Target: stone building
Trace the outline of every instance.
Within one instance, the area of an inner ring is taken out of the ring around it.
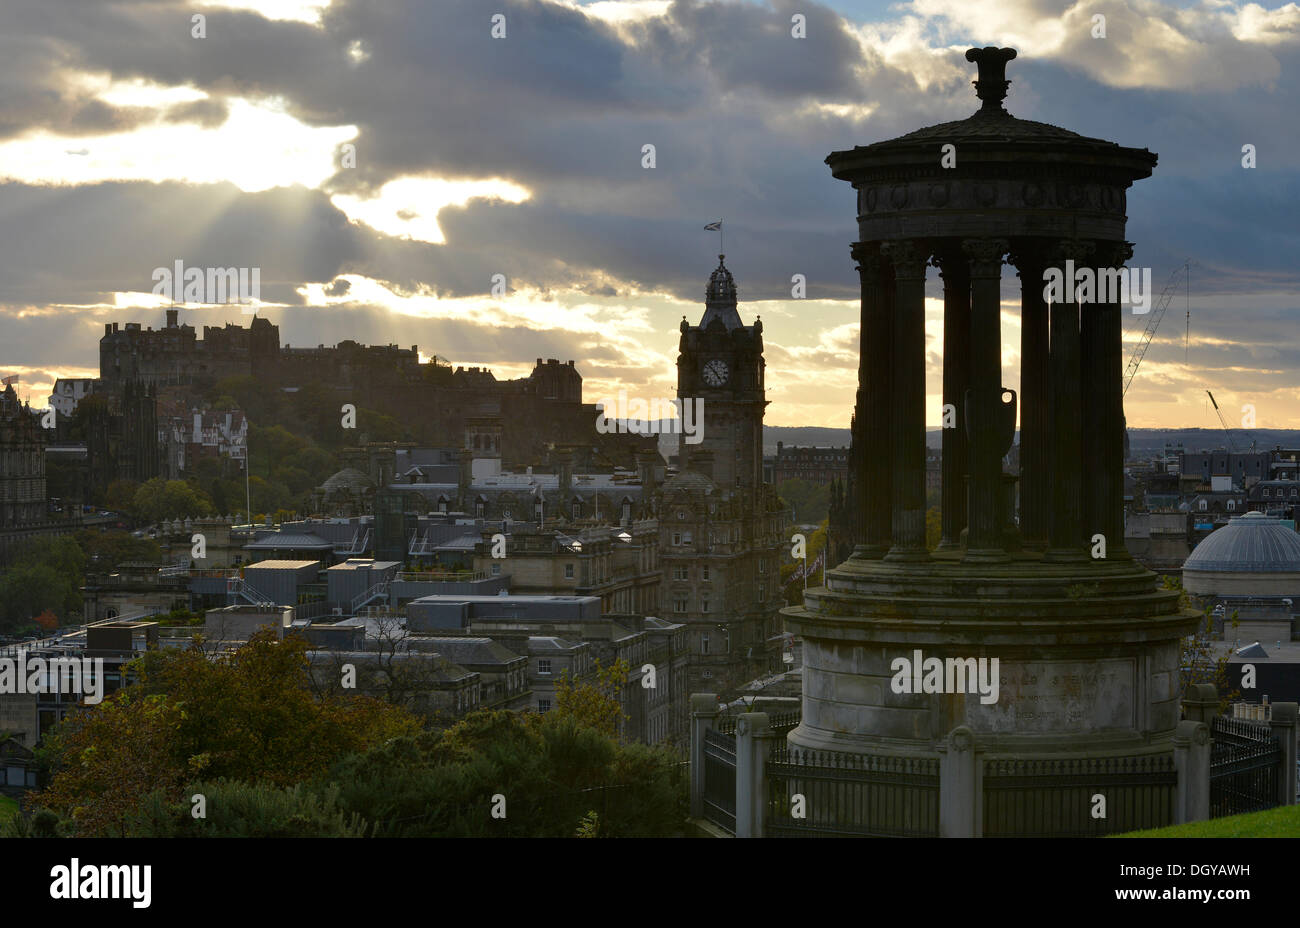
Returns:
[[[56,519],[49,511],[46,484],[45,430],[41,427],[40,416],[19,400],[11,384],[0,395],[0,560],[7,560],[25,543],[35,537],[69,530],[75,525],[67,518]]]

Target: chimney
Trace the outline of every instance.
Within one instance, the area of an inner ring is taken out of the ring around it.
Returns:
[[[166,323],[168,329],[172,329],[177,328],[178,316],[178,310],[174,308],[170,308],[166,310]]]
[[[111,335],[113,331],[113,325],[110,323],[105,323],[105,336]]]
[[[657,488],[657,470],[661,459],[657,451],[646,449],[636,451],[636,461],[641,485],[643,489],[643,498],[645,498],[645,491]]]

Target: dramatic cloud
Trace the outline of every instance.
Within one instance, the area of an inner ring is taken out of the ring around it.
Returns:
[[[1257,397],[1261,425],[1300,425],[1294,374],[1300,346],[1297,234],[1291,208],[1300,193],[1300,144],[1293,106],[1300,42],[1300,7],[1210,0],[1192,5],[1126,0],[1087,5],[1035,0],[924,0],[864,10],[845,3],[523,0],[486,7],[475,0],[273,0],[182,3],[177,0],[8,0],[0,40],[0,304],[7,333],[0,368],[51,371],[93,368],[103,321],[161,321],[150,271],[168,265],[261,267],[263,311],[294,345],[356,341],[413,343],[454,363],[489,364],[503,377],[525,371],[538,356],[576,359],[590,398],[617,388],[671,393],[679,318],[700,316],[704,284],[722,242],[702,224],[721,217],[746,319],[764,315],[771,424],[847,425],[856,373],[856,278],[847,249],[855,234],[852,190],[828,175],[825,154],[971,114],[976,107],[963,50],[974,43],[1018,46],[1008,107],[1014,114],[1159,152],[1156,174],[1129,191],[1129,236],[1158,285],[1189,256],[1194,258],[1190,336],[1184,352],[1185,297],[1177,298],[1127,399],[1131,425],[1207,424],[1199,398],[1207,386],[1239,405]],[[930,415],[937,423],[942,320],[935,302],[927,310]],[[1005,382],[1018,377],[1015,277],[1006,275]],[[185,312],[241,322],[237,307],[209,307]],[[807,278],[808,300],[789,298],[793,274]],[[505,13],[506,38],[493,38],[491,15]],[[1242,168],[1242,146],[1255,146],[1258,168]],[[205,38],[192,37],[194,13],[205,15]],[[794,15],[802,14],[807,38],[791,37]],[[508,283],[504,299],[489,294],[497,274]],[[1094,37],[1096,15],[1105,15],[1105,38]],[[655,168],[644,167],[645,145],[654,146]],[[1146,322],[1130,319],[1130,345]]]

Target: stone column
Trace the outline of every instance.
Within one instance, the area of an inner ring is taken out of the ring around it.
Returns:
[[[737,719],[736,736],[736,838],[763,837],[766,802],[765,765],[768,756],[770,727],[768,714],[760,712],[740,714]]]
[[[1175,814],[1175,824],[1182,824],[1209,819],[1211,741],[1209,725],[1201,721],[1183,720],[1177,727],[1173,736],[1174,760],[1177,776]]]
[[[946,741],[937,746],[940,757],[940,837],[979,837],[981,833],[980,818],[982,799],[978,773],[979,756],[972,731],[964,725],[951,731]]]
[[[892,358],[890,451],[892,462],[892,545],[886,559],[896,561],[921,561],[929,558],[925,543],[925,366],[924,292],[928,247],[918,239],[883,243],[881,252],[893,262],[895,281]]]
[[[1081,404],[1081,354],[1078,304],[1072,300],[1050,303],[1049,367],[1049,411],[1051,442],[1049,448],[1049,463],[1053,487],[1049,531],[1049,546],[1044,560],[1073,561],[1087,559],[1087,553],[1083,546]],[[1091,244],[1078,241],[1062,241],[1051,264],[1061,268],[1067,294],[1073,291],[1072,268],[1085,260],[1090,252]]]
[[[971,282],[970,361],[970,384],[967,417],[969,429],[969,525],[966,558],[972,560],[1008,560],[1003,541],[1004,517],[1004,491],[1001,475],[1005,436],[1001,375],[1000,307],[1000,279],[1002,259],[1009,247],[1007,241],[995,239],[965,239],[961,244],[969,262]]]
[[[716,694],[705,693],[690,695],[690,813],[692,818],[704,819],[705,766],[704,755],[704,732],[715,728],[718,712],[718,702]]]
[[[1272,704],[1269,723],[1272,735],[1277,737],[1280,750],[1279,803],[1283,805],[1296,804],[1297,722],[1297,702],[1279,702]]]
[[[1044,250],[1032,243],[1018,249],[1011,262],[1017,266],[1021,284],[1020,465],[1020,510],[1019,527],[1026,548],[1041,550],[1047,547],[1050,504],[1050,480],[1048,456],[1048,399],[1049,385],[1048,344],[1048,308],[1043,296],[1043,273],[1046,262]]]
[[[968,522],[967,503],[968,447],[966,428],[965,392],[970,386],[971,283],[969,267],[965,256],[951,244],[933,260],[943,280],[944,309],[943,382],[942,480],[941,503],[942,533],[939,550],[960,548],[960,535]],[[954,411],[951,421],[947,418],[949,405]]]
[[[1105,538],[1106,559],[1131,559],[1124,545],[1123,510],[1124,426],[1122,372],[1122,308],[1119,298],[1120,269],[1132,254],[1131,245],[1123,242],[1098,242],[1096,250],[1096,282],[1095,303],[1081,305],[1082,380],[1083,384],[1082,427],[1084,455],[1083,536],[1089,543],[1097,533]]]
[[[861,283],[860,354],[854,440],[858,445],[854,459],[854,528],[857,541],[853,557],[874,559],[884,557],[891,545],[892,458],[889,449],[892,415],[890,352],[893,342],[892,263],[882,258],[878,243],[855,243],[852,250]]]

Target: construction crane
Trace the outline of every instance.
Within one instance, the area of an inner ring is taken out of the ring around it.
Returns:
[[[1167,284],[1162,293],[1142,335],[1134,349],[1124,373],[1124,393],[1126,393],[1133,380],[1177,288],[1181,275],[1187,273],[1190,287],[1190,259],[1172,273]],[[1188,308],[1187,326],[1190,327],[1190,308]]]
[[[1206,391],[1224,430],[1229,450],[1235,453],[1235,449],[1230,436],[1230,431],[1225,419],[1213,396],[1212,392],[1207,389]]]

